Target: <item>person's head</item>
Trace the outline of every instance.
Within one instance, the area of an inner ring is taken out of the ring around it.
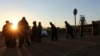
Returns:
[[[39,25],[41,25],[41,22],[39,22]]]
[[[64,22],[67,24],[67,21]]]
[[[50,25],[52,25],[52,22],[50,22]]]
[[[33,24],[36,24],[36,21],[33,21]]]
[[[50,24],[51,26],[55,26],[54,25],[51,21]]]
[[[7,19],[6,24],[10,23]]]
[[[22,17],[22,20],[26,20],[26,18],[24,17]]]

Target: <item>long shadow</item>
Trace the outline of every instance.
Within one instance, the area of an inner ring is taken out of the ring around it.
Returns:
[[[92,45],[94,46],[89,46],[80,50],[76,51],[66,55],[67,56],[100,56],[100,45]]]
[[[70,50],[68,48],[64,48],[61,46],[54,44],[56,43],[50,42],[44,42],[46,43],[42,42],[42,43],[34,44],[29,47],[28,46],[24,46],[31,52],[29,53],[34,53],[38,56],[41,56],[39,55],[44,56],[60,56],[64,54]]]
[[[39,46],[44,49],[46,50],[46,49],[50,50],[50,51],[58,54],[61,55],[69,51],[69,49],[68,48],[61,45],[61,42],[59,45],[59,43],[55,41],[56,42],[49,41],[51,42],[46,42],[48,43],[44,42],[40,45]]]
[[[37,44],[31,44],[31,46],[29,46],[25,45],[24,47],[29,51],[32,56],[51,56],[49,54],[44,51],[44,50],[37,46]]]
[[[24,46],[20,48],[17,49],[19,50],[17,50],[20,56],[37,56],[35,55],[31,55],[33,54],[29,52],[31,51],[26,49],[30,47],[25,48],[27,47]]]
[[[15,48],[6,48],[2,54],[0,55],[5,56],[18,56],[17,51],[17,49]]]

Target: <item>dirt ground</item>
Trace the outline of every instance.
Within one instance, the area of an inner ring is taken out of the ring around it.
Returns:
[[[1,39],[0,40],[0,56],[100,56],[100,36],[85,36],[82,38],[80,37],[72,39],[66,39],[63,35],[63,37],[60,36],[58,41],[51,41],[50,37],[44,37],[42,38],[42,42],[40,43],[34,43],[30,45],[32,46],[28,46],[25,44],[21,47],[23,48],[18,48],[17,46],[14,48],[6,48],[5,46],[5,42],[3,38]],[[17,42],[18,44],[18,41]]]

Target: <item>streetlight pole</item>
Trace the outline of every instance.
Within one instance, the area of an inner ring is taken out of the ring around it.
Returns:
[[[77,38],[77,32],[76,29],[77,31],[76,26],[76,21],[77,9],[75,8],[73,12],[74,16],[75,24],[75,38]]]

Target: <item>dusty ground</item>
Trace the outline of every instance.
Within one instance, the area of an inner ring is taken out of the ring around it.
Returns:
[[[58,41],[54,41],[52,42],[49,37],[45,38],[43,38],[42,42],[37,44],[36,43],[32,44],[30,45],[32,46],[23,45],[23,47],[21,48],[15,47],[17,48],[7,48],[6,49],[5,44],[3,39],[1,39],[0,44],[0,56],[100,56],[100,36],[94,36],[96,37],[90,36],[86,36],[82,38],[79,37],[74,39],[67,39],[64,37],[61,38],[61,36]]]

